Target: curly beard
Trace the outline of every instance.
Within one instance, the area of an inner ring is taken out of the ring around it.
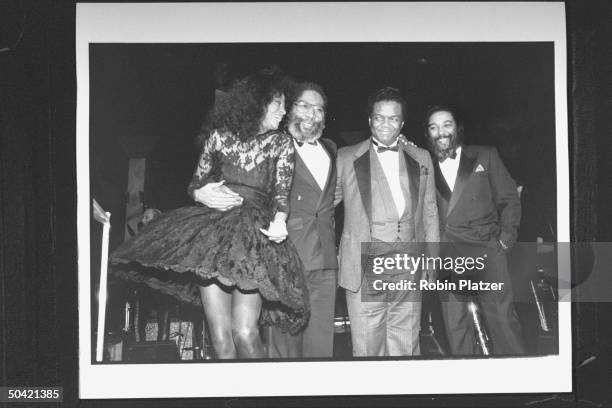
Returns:
[[[441,163],[449,157],[455,160],[456,156],[456,150],[462,143],[462,135],[460,131],[449,134],[450,138],[448,147],[442,148],[438,145],[437,140],[428,135],[428,140],[431,150]]]
[[[312,127],[309,129],[303,129],[303,122],[306,122],[306,120],[292,113],[289,118],[288,128],[289,132],[297,141],[302,142],[312,142],[318,140],[321,136],[325,127],[323,120],[318,122],[312,121]]]

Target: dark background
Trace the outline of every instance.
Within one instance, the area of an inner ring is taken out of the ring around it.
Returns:
[[[0,266],[0,319],[0,385],[29,386],[64,386],[64,406],[144,406],[157,404],[150,401],[78,401],[78,365],[76,208],[75,137],[76,88],[74,44],[74,4],[67,2],[14,1],[1,4],[0,73],[3,78],[0,109]],[[553,111],[539,104],[546,95],[529,94],[522,84],[551,90],[552,82],[541,84],[536,78],[547,80],[546,51],[508,44],[508,54],[494,52],[501,48],[492,46],[483,62],[498,68],[490,73],[483,70],[469,79],[460,93],[451,87],[461,82],[449,75],[479,69],[467,48],[459,52],[439,50],[428,55],[419,49],[404,60],[401,72],[367,73],[375,65],[356,54],[354,64],[365,64],[367,81],[358,76],[345,79],[355,85],[350,96],[333,87],[347,70],[317,72],[316,60],[302,73],[297,67],[285,66],[289,72],[322,82],[332,99],[346,103],[330,106],[332,133],[363,129],[366,122],[362,106],[347,107],[351,101],[363,101],[372,90],[400,77],[403,83],[392,84],[426,102],[412,106],[420,117],[410,118],[404,133],[418,135],[418,122],[426,104],[441,98],[460,105],[465,111],[469,142],[503,145],[500,140],[490,141],[491,129],[500,129],[498,118],[513,133],[525,138],[523,146],[554,150],[546,135]],[[612,241],[611,214],[609,207],[612,189],[611,177],[612,125],[608,118],[612,108],[612,53],[610,49],[612,9],[607,1],[566,1],[568,29],[568,87],[570,130],[570,171],[572,175],[572,239],[578,241]],[[230,399],[205,400],[206,406],[288,406],[384,405],[395,406],[517,406],[536,401],[529,406],[605,406],[610,404],[612,306],[608,303],[574,304],[575,392],[561,395],[516,395],[405,397]],[[177,142],[164,145],[189,156],[189,145],[212,96],[205,91],[210,85],[207,75],[195,76],[190,102],[182,101],[183,70],[191,70],[194,61],[168,51],[162,59],[145,50],[133,60],[158,62],[166,58],[173,62],[172,71],[164,70],[163,65],[138,72],[149,86],[138,87],[132,95],[139,98],[135,106],[121,105],[130,101],[115,100],[117,116],[101,123],[100,131],[113,135],[120,129],[156,134],[161,141],[168,134]],[[547,176],[550,164],[532,159],[524,162],[533,167],[509,166],[517,178],[542,172],[542,181],[555,185]],[[186,112],[167,112],[172,117],[158,127],[147,121],[161,112],[159,103],[179,102]],[[109,70],[117,73],[130,72],[130,56],[111,49],[121,61]],[[202,401],[163,401],[164,406],[203,406]],[[102,161],[91,162],[92,173],[109,164],[101,153]],[[192,164],[187,160],[177,160],[184,170],[189,175]],[[92,186],[93,192],[104,191],[104,180]],[[447,86],[429,88],[436,80],[447,81]],[[541,66],[529,68],[536,58],[543,58]],[[244,69],[256,63],[246,55]],[[590,364],[579,366],[589,356],[597,356]],[[370,53],[386,53],[384,44]],[[363,124],[351,122],[357,117],[363,117]],[[160,167],[172,164],[159,159]],[[340,145],[354,142],[336,139]],[[180,180],[182,192],[187,181]],[[535,110],[544,116],[531,116]]]

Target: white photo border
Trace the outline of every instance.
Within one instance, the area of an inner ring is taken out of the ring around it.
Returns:
[[[559,242],[570,242],[568,127],[566,82],[567,72],[565,9],[563,2],[406,3],[238,3],[76,4],[77,116],[76,135],[79,316],[79,397],[85,399],[332,395],[508,393],[555,393],[572,391],[571,302],[559,302],[559,355],[541,357],[490,359],[353,361],[175,364],[132,364],[108,365],[92,364],[90,255],[89,124],[89,43],[172,43],[391,42],[521,42],[548,41],[554,43],[557,188],[557,229]],[[559,270],[560,278],[569,281],[569,270]],[[558,265],[570,265],[569,259],[559,259]],[[295,24],[297,18],[311,23],[303,25]],[[503,373],[504,381],[491,373]]]

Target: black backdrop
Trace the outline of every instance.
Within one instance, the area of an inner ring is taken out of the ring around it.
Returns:
[[[74,45],[75,5],[70,2],[13,1],[1,4],[0,64],[2,83],[0,158],[0,295],[0,340],[0,384],[18,386],[55,385],[64,387],[64,406],[156,406],[150,401],[78,401],[77,320],[77,280],[75,134],[76,87]],[[612,108],[612,52],[610,48],[612,9],[606,0],[566,2],[568,23],[570,151],[570,169],[572,176],[572,239],[578,241],[612,241],[611,214],[608,201],[612,197],[611,160],[607,159],[612,151],[612,124],[608,118]],[[556,397],[548,395],[499,395],[467,396],[339,398],[212,399],[204,402],[211,406],[285,406],[289,405],[322,406],[348,405],[355,406],[387,405],[392,406],[515,406],[537,401],[533,406],[588,406],[587,400],[605,406],[611,403],[608,380],[611,376],[612,306],[607,304],[574,304],[575,387],[573,393]],[[164,406],[203,406],[202,401],[163,401]],[[578,363],[592,355],[598,356],[594,362],[580,368]],[[336,121],[343,124],[347,120],[339,110]],[[512,111],[517,106],[500,106],[500,110]],[[192,130],[184,129],[179,132],[188,136]]]

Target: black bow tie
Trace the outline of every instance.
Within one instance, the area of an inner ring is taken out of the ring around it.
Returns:
[[[373,140],[372,141],[372,142],[377,149],[377,153],[381,153],[386,151],[397,152],[399,151],[399,147],[398,144],[394,144],[396,145],[390,147],[388,146],[382,145],[377,142]]]
[[[380,153],[387,151],[396,152],[400,151],[399,150],[398,146],[396,145],[392,147],[382,146],[378,146],[377,148],[377,152]]]
[[[456,159],[457,155],[456,149],[454,149],[450,152],[445,152],[440,158],[439,156],[439,161],[440,163],[444,162],[447,158]]]
[[[296,140],[296,144],[297,143],[299,147],[301,147],[303,146],[305,142],[304,141],[300,141]],[[319,143],[315,140],[316,141],[307,142],[307,144],[315,146]]]

